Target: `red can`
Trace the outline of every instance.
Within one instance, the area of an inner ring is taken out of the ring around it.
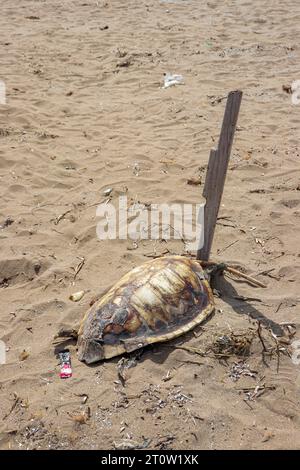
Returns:
[[[69,352],[68,350],[64,350],[59,353],[60,365],[61,370],[60,371],[60,378],[64,379],[67,378],[72,377],[71,357]]]

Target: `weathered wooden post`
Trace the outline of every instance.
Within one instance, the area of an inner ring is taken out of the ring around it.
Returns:
[[[217,150],[211,150],[208,165],[204,187],[203,191],[203,195],[206,200],[204,211],[204,244],[202,248],[197,251],[197,259],[208,261],[209,259],[217,218],[222,196],[232,145],[238,117],[242,96],[242,92],[238,90],[229,93],[227,100],[222,127],[218,144]]]

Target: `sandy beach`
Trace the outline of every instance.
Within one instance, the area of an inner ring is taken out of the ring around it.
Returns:
[[[6,346],[6,363],[0,366],[0,449],[300,449],[300,365],[293,358],[293,342],[299,340],[300,210],[300,108],[283,88],[300,79],[300,3],[295,0],[285,2],[258,0],[219,1],[179,0],[9,0],[0,6],[0,78],[6,85],[6,104],[0,104],[0,338]],[[76,359],[76,343],[66,341],[72,357],[73,377],[61,380],[55,335],[61,327],[78,324],[92,302],[131,269],[160,254],[185,254],[185,243],[180,240],[99,240],[96,233],[98,204],[107,201],[105,190],[111,187],[110,202],[117,204],[118,196],[126,194],[129,204],[200,203],[210,149],[217,145],[228,92],[238,89],[244,93],[211,255],[212,260],[230,263],[266,284],[266,288],[253,287],[232,275],[220,278],[215,286],[216,313],[207,323],[174,340],[143,349],[136,357],[134,367],[127,369],[124,384],[118,374],[119,357],[90,367]],[[163,89],[164,73],[182,74],[184,84]],[[235,340],[235,346],[222,355],[220,337]],[[69,299],[70,294],[84,290],[86,294],[76,303]],[[200,184],[188,184],[192,178]]]

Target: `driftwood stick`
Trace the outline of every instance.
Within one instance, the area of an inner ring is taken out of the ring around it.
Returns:
[[[206,200],[206,204],[204,210],[204,244],[202,248],[197,251],[197,259],[208,260],[210,254],[218,213],[223,191],[235,131],[242,95],[242,91],[233,91],[229,93],[225,110],[222,127],[217,150],[211,150],[209,160],[203,194]]]
[[[244,273],[240,271],[235,268],[231,267],[224,263],[221,263],[223,270],[242,278],[246,280],[253,285],[264,288],[268,287],[265,284],[251,276]],[[199,260],[200,263],[202,267],[218,266],[219,263],[211,261]]]
[[[254,278],[253,277],[243,273],[234,268],[227,266],[226,266],[225,270],[232,274],[233,274],[245,279],[246,280],[250,283],[251,283],[259,287],[266,288],[267,286],[263,283]]]

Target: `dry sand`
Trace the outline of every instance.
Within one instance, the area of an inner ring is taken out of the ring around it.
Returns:
[[[278,322],[292,322],[299,328],[299,248],[300,192],[299,142],[300,106],[292,105],[291,98],[281,87],[299,78],[299,42],[300,8],[299,1],[272,1],[124,0],[103,1],[11,0],[1,4],[1,78],[7,85],[7,104],[1,106],[0,153],[0,225],[10,216],[13,223],[0,230],[0,338],[7,343],[7,364],[0,366],[0,448],[7,449],[59,448],[121,448],[124,443],[155,449],[265,449],[300,448],[300,415],[299,408],[300,368],[282,351],[278,359],[275,342],[266,327],[278,333]],[[255,288],[227,277],[218,287],[221,297],[216,299],[217,313],[203,328],[169,343],[144,350],[135,367],[128,370],[124,388],[118,381],[117,359],[90,368],[76,360],[75,344],[69,345],[73,361],[74,377],[64,381],[59,378],[59,367],[52,338],[62,325],[77,323],[87,309],[92,298],[119,279],[121,275],[147,259],[145,255],[164,252],[183,253],[183,243],[143,240],[136,246],[130,241],[99,241],[96,236],[96,207],[108,187],[114,188],[112,202],[127,189],[128,200],[146,203],[199,202],[203,188],[186,184],[189,177],[204,177],[210,148],[216,144],[223,115],[226,93],[237,88],[244,92],[239,120],[212,255],[216,260],[233,262],[267,284],[267,289]],[[225,361],[211,353],[203,357],[175,347],[190,346],[204,350],[222,335],[251,330],[255,332],[249,356],[245,360],[255,376],[229,377],[233,364],[244,359],[233,354]],[[184,75],[185,85],[165,89],[161,87],[165,71]],[[267,348],[273,348],[273,355],[263,357],[255,317],[263,320],[262,332]],[[68,299],[71,292],[90,290],[76,305]],[[82,257],[86,261],[74,281],[74,270]],[[73,419],[83,412],[88,419],[82,425]],[[258,383],[262,388],[254,396],[241,389],[250,388],[251,393]],[[23,350],[30,354],[24,361],[19,360]]]

